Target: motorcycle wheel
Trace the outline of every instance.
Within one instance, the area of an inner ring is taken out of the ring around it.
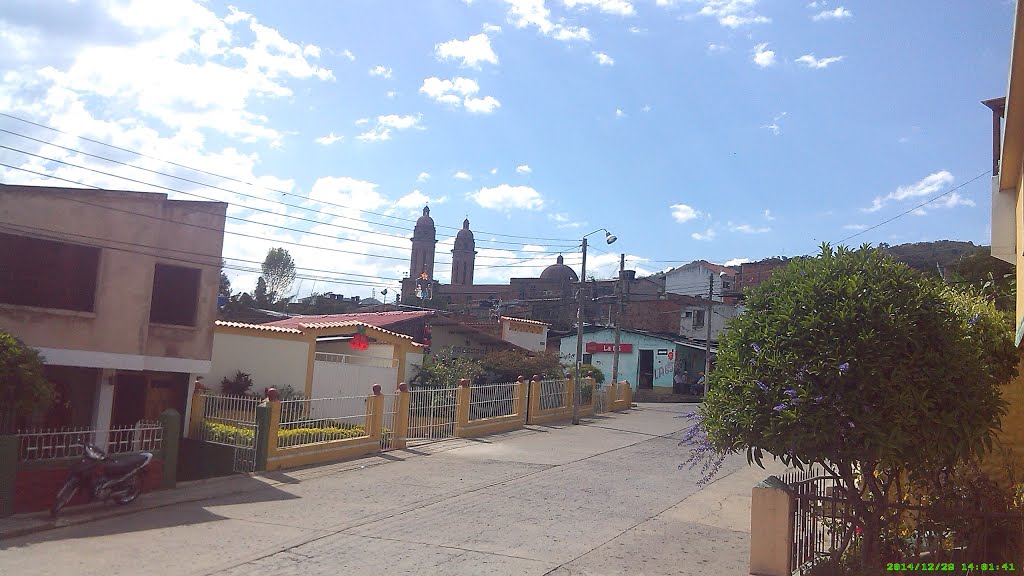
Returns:
[[[119,495],[112,497],[115,503],[119,505],[124,505],[132,502],[141,494],[142,488],[142,482],[139,474],[134,474],[123,482],[123,490],[121,490]]]
[[[70,477],[64,484],[57,494],[55,501],[50,511],[51,517],[56,517],[60,510],[69,502],[70,502],[78,490],[79,486],[78,480],[74,477]]]

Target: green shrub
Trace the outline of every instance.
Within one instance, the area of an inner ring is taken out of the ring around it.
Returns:
[[[278,446],[283,448],[319,442],[323,442],[367,436],[365,430],[362,426],[353,426],[349,428],[331,427],[305,427],[284,429],[278,430]]]
[[[600,369],[590,364],[583,364],[582,369],[582,373],[585,378],[588,374],[595,379],[596,384],[603,384],[605,381],[605,375]],[[575,366],[570,366],[569,371],[570,377],[575,377]]]
[[[224,377],[221,382],[221,388],[225,395],[247,395],[254,383],[250,375],[239,370],[232,378]]]
[[[218,423],[204,420],[202,425],[204,429],[204,439],[208,441],[213,442],[236,445],[240,445],[252,443],[255,437],[255,429],[252,427]]]
[[[584,381],[581,385],[581,402],[584,404],[589,404],[593,397],[594,386],[591,384]]]
[[[4,422],[8,417],[25,418],[33,415],[47,408],[55,397],[54,387],[45,377],[43,371],[44,359],[38,352],[8,333],[0,331],[0,422]],[[13,414],[5,415],[6,410],[11,410]],[[15,427],[12,421],[11,428]]]

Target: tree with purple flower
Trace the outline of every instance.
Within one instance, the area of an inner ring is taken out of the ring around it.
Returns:
[[[824,245],[819,256],[792,261],[748,294],[745,313],[731,320],[722,338],[709,392],[694,424],[693,436],[701,443],[686,462],[692,466],[703,462],[703,473],[712,472],[726,455],[745,450],[749,462],[760,464],[766,455],[793,466],[817,465],[840,479],[854,512],[854,523],[860,534],[858,546],[867,565],[878,566],[883,538],[896,515],[890,512],[893,491],[903,477],[917,482],[988,448],[1005,410],[999,387],[1016,372],[1016,353],[1012,337],[995,308],[979,296],[958,291],[914,271],[868,245],[857,249]]]

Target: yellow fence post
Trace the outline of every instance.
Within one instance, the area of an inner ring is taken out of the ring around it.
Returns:
[[[626,408],[628,409],[632,407],[633,394],[631,385],[628,380],[624,380],[625,386]]]
[[[529,415],[528,424],[535,424],[535,419],[539,416],[540,406],[540,393],[541,389],[539,380],[535,375],[529,384]]]
[[[587,402],[583,402],[583,398],[581,395],[581,412],[585,412],[588,416],[593,416],[594,412],[594,403],[596,391],[596,380],[591,376],[587,376],[584,380],[583,385],[584,387],[589,386],[591,391],[590,396],[590,400]]]
[[[467,379],[459,379],[456,395],[456,422],[455,437],[463,437],[469,424],[470,412],[471,382]]]
[[[407,439],[409,426],[410,396],[407,386],[404,382],[399,384],[395,410],[393,438],[393,449],[403,449],[407,447]]]
[[[372,388],[372,394],[368,396],[367,401],[366,428],[367,437],[376,440],[379,445],[383,430],[384,404],[384,399],[380,384],[374,384]]]
[[[565,381],[563,397],[566,399],[566,404],[562,407],[571,413],[574,401],[575,391],[575,378],[567,378]]]
[[[523,376],[517,377],[515,393],[516,395],[516,413],[525,424],[527,413],[527,404],[526,402],[528,394],[527,384]]]
[[[270,461],[277,455],[279,443],[278,439],[281,419],[281,403],[276,393],[267,399],[267,404],[269,408],[269,420],[267,426],[267,432],[265,442],[266,461],[263,469],[272,470],[269,466]]]
[[[198,387],[195,390],[191,399],[189,429],[189,437],[194,439],[199,437],[203,419],[206,398],[203,390]]]
[[[606,392],[607,395],[606,400],[606,411],[611,412],[615,410],[616,390],[616,384],[614,381],[609,383]]]

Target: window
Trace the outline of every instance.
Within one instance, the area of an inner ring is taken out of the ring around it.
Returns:
[[[99,266],[100,248],[7,234],[0,234],[0,303],[87,312],[93,312]]]
[[[693,312],[691,311],[686,311],[684,315],[685,318],[692,318]]]
[[[705,310],[694,310],[693,313],[693,328],[703,327],[705,322]]]
[[[583,353],[583,364],[592,364],[592,354]]]
[[[195,326],[201,270],[193,268],[156,264],[154,274],[150,315],[150,322],[155,323],[186,326]]]
[[[731,283],[728,281],[723,280],[722,283],[723,289],[730,289],[731,287]]]

